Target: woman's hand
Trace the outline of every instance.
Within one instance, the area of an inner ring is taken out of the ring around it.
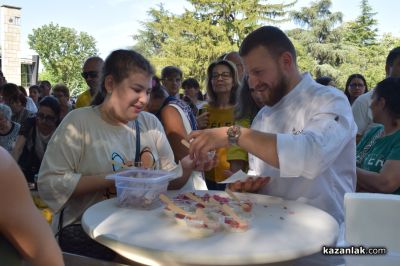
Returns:
[[[207,128],[208,123],[209,119],[209,112],[205,112],[201,114],[196,117],[197,124],[199,129],[203,129]]]
[[[259,177],[255,179],[251,177],[250,177],[245,181],[244,182],[238,181],[234,182],[236,183],[229,184],[228,188],[233,191],[240,192],[248,192],[255,193],[257,192],[270,181],[271,177]]]

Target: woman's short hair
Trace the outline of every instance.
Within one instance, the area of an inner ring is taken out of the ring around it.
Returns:
[[[251,52],[251,51],[259,46],[262,46],[266,48],[270,54],[276,57],[280,56],[283,52],[289,52],[292,56],[295,62],[296,60],[296,52],[293,44],[288,37],[283,31],[276,27],[272,26],[264,26],[255,30],[245,37],[240,47],[240,56],[245,56]]]
[[[119,49],[112,52],[106,59],[102,68],[101,87],[99,91],[92,102],[92,105],[97,105],[101,104],[104,100],[106,96],[107,92],[105,86],[105,80],[107,76],[111,75],[116,83],[120,83],[126,78],[133,72],[143,72],[150,76],[154,76],[154,70],[149,61],[139,53],[132,50],[123,49]]]
[[[181,79],[183,75],[182,70],[175,66],[167,66],[163,68],[161,74],[161,79],[164,79],[168,77],[173,75],[177,75],[181,77]]]
[[[4,118],[8,121],[11,121],[12,115],[12,111],[10,107],[8,105],[4,104],[0,104],[0,113],[3,114]]]
[[[234,105],[236,104],[237,97],[237,93],[239,88],[239,84],[238,76],[236,68],[234,64],[227,60],[217,60],[210,64],[207,70],[207,91],[208,101],[211,106],[217,106],[219,101],[217,98],[217,95],[214,90],[212,84],[212,73],[214,68],[218,65],[223,65],[227,66],[230,70],[232,76],[233,82],[233,87],[232,87],[229,99],[229,104]]]
[[[40,87],[37,85],[33,85],[29,87],[29,90],[30,94],[33,90],[37,90],[35,91],[40,92]]]
[[[53,85],[52,91],[55,92],[59,92],[63,93],[64,96],[68,98],[70,97],[70,93],[68,87],[64,84],[59,83],[54,86]]]
[[[40,100],[39,105],[39,109],[41,106],[45,106],[48,107],[54,112],[58,119],[60,116],[60,105],[58,99],[53,96],[45,96],[44,98]]]
[[[182,83],[182,88],[194,88],[199,89],[200,87],[199,82],[194,78],[189,78],[185,79]]]
[[[24,106],[26,106],[27,101],[26,97],[20,90],[16,84],[12,83],[8,83],[3,85],[3,89],[2,94],[4,101],[10,103],[19,102]]]
[[[385,106],[391,115],[396,119],[400,119],[400,78],[399,78],[390,77],[385,79],[378,83],[374,91],[375,96],[376,95],[378,99],[382,98],[385,99]]]
[[[320,84],[323,85],[328,86],[331,81],[333,81],[333,79],[331,77],[327,76],[321,76],[317,78],[316,79],[315,81]]]

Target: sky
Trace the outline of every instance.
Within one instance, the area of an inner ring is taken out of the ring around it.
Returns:
[[[182,0],[70,0],[63,1],[44,0],[10,0],[6,1],[0,1],[0,5],[9,5],[21,8],[21,48],[22,56],[29,56],[36,53],[30,50],[27,41],[28,34],[32,34],[32,30],[52,22],[61,26],[73,28],[79,32],[86,32],[95,38],[97,47],[102,57],[106,57],[110,52],[116,49],[131,47],[134,43],[132,37],[141,27],[141,21],[145,21],[149,19],[147,12],[151,7],[157,7],[158,3],[163,3],[166,9],[173,13],[179,14],[183,12],[185,8],[190,8],[190,4],[186,1]],[[391,33],[395,36],[400,37],[400,27],[394,22],[400,8],[400,1],[390,0],[368,0],[369,4],[377,14],[374,18],[378,20],[378,27],[380,34],[385,33]],[[344,15],[344,21],[354,20],[360,13],[359,7],[361,0],[332,0],[331,12],[341,11]],[[299,0],[294,9],[298,9],[305,6],[309,6],[312,0]],[[294,23],[281,26],[284,29],[289,29],[295,27]],[[281,0],[269,0],[268,3],[281,3]],[[286,3],[291,2],[288,0],[282,0]]]

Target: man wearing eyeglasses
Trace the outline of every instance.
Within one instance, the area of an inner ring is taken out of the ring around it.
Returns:
[[[84,92],[78,96],[75,107],[78,108],[82,107],[89,106],[94,96],[98,90],[100,79],[100,75],[102,67],[104,62],[103,59],[97,56],[93,56],[88,58],[84,63],[81,75],[85,80],[89,88],[89,89]]]

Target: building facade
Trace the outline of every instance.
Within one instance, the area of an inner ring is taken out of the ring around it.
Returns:
[[[30,58],[22,58],[21,53],[21,8],[7,5],[2,5],[0,8],[0,32],[1,54],[1,69],[8,82],[27,87],[31,85],[36,84],[38,75],[38,69],[39,57],[34,55]]]

